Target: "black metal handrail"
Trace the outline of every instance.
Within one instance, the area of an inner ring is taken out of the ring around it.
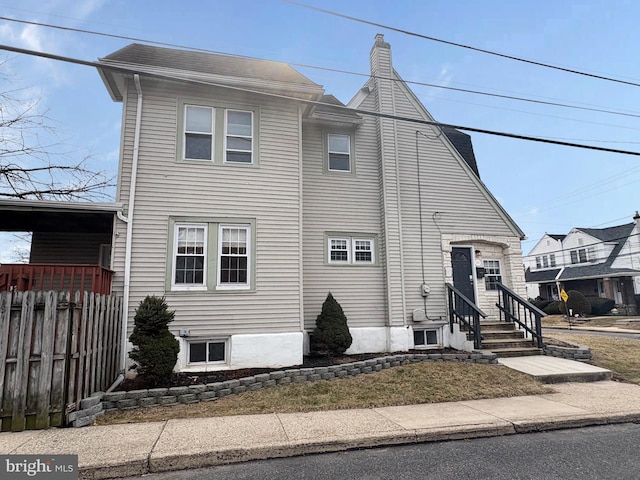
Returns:
[[[497,287],[500,293],[499,300],[496,304],[500,312],[500,321],[516,323],[519,327],[530,334],[533,344],[539,348],[543,348],[544,344],[542,335],[541,318],[546,315],[545,313],[517,294],[500,283],[496,283]]]
[[[461,325],[461,330],[466,329],[473,335],[475,349],[481,349],[482,345],[480,318],[485,318],[488,316],[481,310],[468,298],[451,284],[446,283],[448,298],[449,321],[451,334],[453,331],[455,322]]]

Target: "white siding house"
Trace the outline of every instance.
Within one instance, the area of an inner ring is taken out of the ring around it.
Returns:
[[[545,234],[524,259],[528,295],[532,298],[557,299],[559,288],[578,290],[587,296],[595,296],[613,299],[617,305],[626,309],[628,313],[635,313],[636,309],[635,295],[640,293],[640,229],[638,223],[640,216],[636,213],[632,223],[600,229],[592,228],[574,228],[566,235]]]
[[[495,311],[497,281],[524,296],[525,288],[520,245],[523,234],[480,180],[469,136],[458,131],[412,122],[406,119],[433,122],[433,118],[392,67],[390,47],[379,34],[371,51],[371,77],[347,107],[286,64],[133,44],[102,59],[101,75],[113,99],[123,103],[122,141],[117,200],[126,206],[115,227],[112,260],[115,291],[125,296],[129,333],[137,304],[147,295],[164,296],[176,317],[170,328],[180,340],[181,352],[177,368],[183,371],[249,367],[273,367],[300,364],[324,299],[330,291],[343,307],[354,341],[348,353],[397,351],[459,344],[444,326],[447,321],[446,283],[452,283],[487,313]]]

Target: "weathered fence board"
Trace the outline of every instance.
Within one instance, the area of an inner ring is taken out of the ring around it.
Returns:
[[[66,415],[75,409],[79,401],[97,391],[105,391],[117,376],[122,345],[121,340],[122,303],[120,298],[112,296],[75,292],[72,300],[68,292],[29,292],[0,292],[0,430],[20,431],[26,429],[39,429],[64,425]]]

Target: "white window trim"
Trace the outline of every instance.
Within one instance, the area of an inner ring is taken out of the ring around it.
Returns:
[[[351,258],[352,258],[354,264],[373,264],[375,259],[374,254],[375,254],[374,239],[369,237],[354,237],[351,239],[352,249],[352,254]],[[369,242],[370,247],[371,259],[370,261],[356,260],[356,241],[364,241]]]
[[[174,227],[172,267],[171,286],[172,290],[177,291],[207,291],[207,281],[208,247],[208,224],[204,223],[176,223]],[[204,240],[203,253],[204,257],[203,274],[203,284],[180,284],[175,282],[175,278],[177,263],[179,237],[178,233],[180,228],[204,228]]]
[[[251,247],[252,242],[251,235],[251,225],[243,224],[219,224],[218,229],[217,262],[216,260],[217,269],[216,276],[217,280],[216,285],[216,290],[247,290],[251,289],[252,254]],[[246,283],[229,284],[221,283],[221,266],[223,235],[222,233],[224,228],[230,228],[245,229],[246,235],[247,278]]]
[[[326,138],[327,144],[327,170],[331,172],[350,173],[352,172],[352,162],[351,141],[351,134],[333,133],[329,133]],[[347,137],[348,152],[349,166],[348,170],[338,169],[331,169],[331,154],[334,153],[344,155],[346,152],[336,151],[332,151],[330,148],[330,139],[332,136],[337,137]]]
[[[332,237],[328,237],[328,263],[344,265],[351,264],[352,254],[350,244],[350,237],[342,237],[334,236]],[[332,241],[336,240],[345,241],[346,243],[347,261],[337,260],[331,260],[331,252],[333,251],[332,246]]]
[[[442,328],[419,328],[414,330],[414,334],[417,332],[421,332],[426,343],[427,336],[424,336],[426,332],[430,332],[431,331],[436,333],[436,344],[423,343],[425,344],[415,344],[415,338],[414,341],[414,348],[421,350],[432,349],[437,348],[442,346],[442,340],[441,336]]]
[[[183,119],[182,148],[182,156],[183,160],[200,161],[214,161],[215,153],[215,117],[216,115],[215,108],[210,106],[193,104],[189,103],[190,104],[184,104]],[[187,133],[198,134],[209,134],[209,133],[190,131],[187,130],[187,111],[188,107],[193,107],[207,109],[211,109],[211,130],[210,134],[211,138],[211,158],[207,159],[197,158],[191,158],[186,156],[187,138]]]
[[[485,269],[485,279],[488,277],[500,277],[501,279],[500,283],[503,283],[502,279],[503,275],[503,270],[501,260],[497,259],[492,259],[490,258],[483,261],[483,266]],[[487,273],[487,270],[484,262],[497,262],[499,270],[499,274]],[[485,283],[485,290],[488,292],[495,292],[499,291],[497,289],[493,290],[486,287],[486,280]]]
[[[185,363],[187,367],[191,366],[208,365],[225,365],[229,363],[228,361],[230,352],[230,343],[227,338],[191,338],[186,340],[186,354]],[[208,343],[224,343],[224,360],[214,361],[205,360],[204,362],[190,362],[190,352],[191,344],[196,344],[199,343],[206,343],[206,355],[208,358]]]
[[[235,109],[224,109],[224,127],[223,150],[223,163],[238,165],[250,165],[254,164],[254,111]],[[251,116],[251,135],[248,137],[247,136],[231,135],[228,132],[228,112],[232,112],[249,113]],[[227,144],[228,136],[239,138],[250,138],[251,140],[251,150],[247,150],[229,149],[230,152],[251,153],[251,162],[241,162],[227,161],[227,150],[228,152]]]
[[[372,265],[376,264],[376,260],[375,241],[374,237],[367,236],[347,235],[332,235],[327,237],[327,263],[334,265]],[[369,242],[371,249],[371,260],[369,261],[356,260],[356,256],[355,245],[356,241],[364,241]],[[347,260],[332,260],[331,256],[332,248],[332,242],[337,240],[346,242]]]

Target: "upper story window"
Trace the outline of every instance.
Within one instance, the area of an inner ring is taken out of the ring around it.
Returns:
[[[214,118],[215,108],[190,105],[186,105],[184,119],[184,159],[209,160],[213,160]]]
[[[541,258],[540,256],[536,256],[535,258],[536,264],[536,268],[542,268]]]
[[[486,290],[497,290],[497,283],[502,283],[501,271],[500,264],[499,260],[484,260],[485,277],[484,277]]]
[[[556,261],[555,254],[550,254],[549,257],[549,262],[551,267],[556,267]]]
[[[544,268],[548,268],[549,266],[548,256],[544,255],[546,256],[543,256],[543,266]]]
[[[253,112],[249,111],[231,110],[225,110],[225,127],[226,131],[225,144],[225,162],[252,163],[253,143]]]
[[[191,99],[186,101],[178,99],[178,123],[180,127],[177,133],[177,154],[178,160],[191,160],[208,161],[218,165],[222,164],[237,165],[259,165],[259,155],[260,107],[236,106],[232,104],[199,102]]]
[[[328,134],[328,170],[332,171],[351,172],[351,136],[342,134]]]
[[[571,264],[585,263],[588,261],[587,258],[587,250],[583,248],[575,250],[571,250],[570,253]]]

